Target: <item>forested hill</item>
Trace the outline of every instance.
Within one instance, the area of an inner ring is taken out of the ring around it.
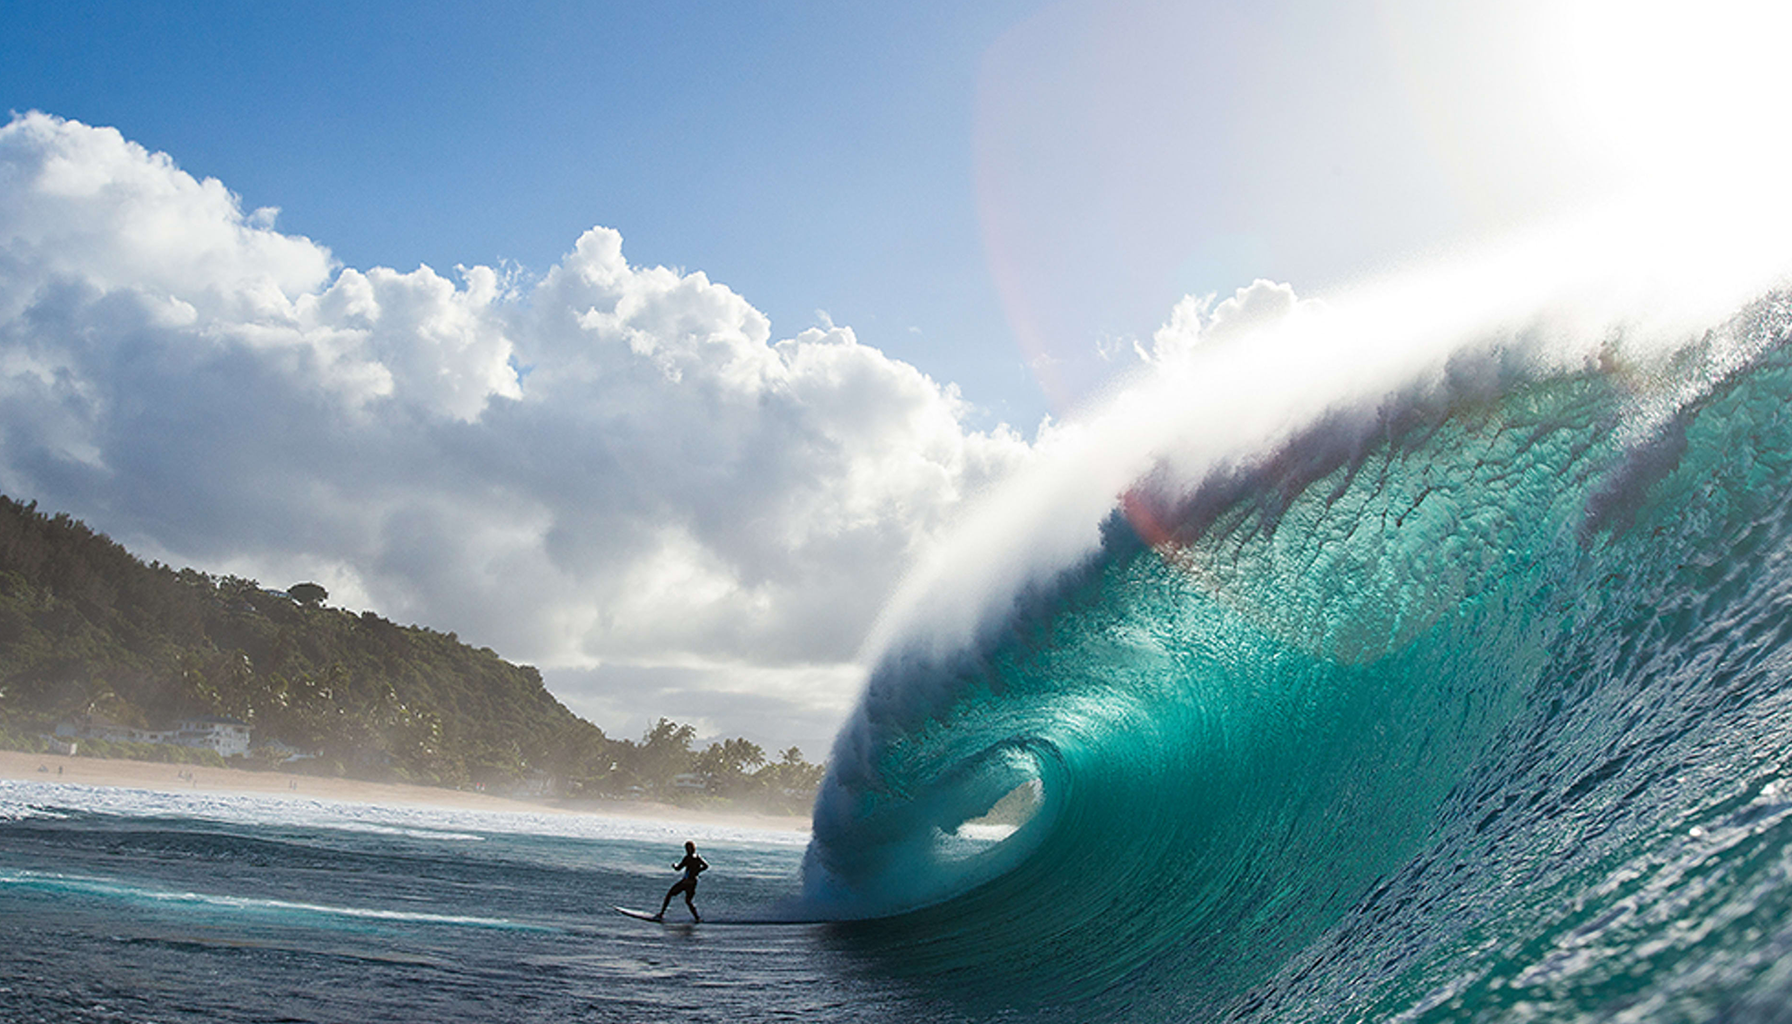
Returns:
[[[77,520],[0,497],[0,727],[15,736],[46,731],[79,715],[97,715],[124,726],[159,728],[179,717],[206,713],[237,717],[253,726],[258,757],[268,764],[295,751],[316,752],[311,771],[430,784],[508,786],[525,779],[550,780],[560,794],[672,796],[674,775],[698,771],[703,795],[742,796],[758,790],[774,803],[800,801],[818,773],[794,748],[772,765],[756,745],[735,739],[701,752],[690,750],[693,729],[663,721],[638,743],[614,740],[564,707],[545,689],[535,668],[510,664],[488,648],[473,649],[449,634],[321,605],[322,588],[296,585],[278,592],[251,580],[145,563]]]

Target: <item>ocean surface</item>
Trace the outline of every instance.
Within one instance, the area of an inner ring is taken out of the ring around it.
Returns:
[[[670,827],[609,818],[378,807],[244,795],[199,795],[0,781],[0,1022],[546,1022],[950,1020],[954,1012],[911,981],[880,974],[816,924],[760,923],[794,892],[806,834],[712,827]],[[689,838],[713,865],[699,887],[700,927],[675,903],[664,926],[614,914],[612,904],[656,910]]]
[[[1251,437],[1251,406],[1221,407],[1207,433],[1176,420],[1200,392],[1173,387],[1125,407],[1128,426],[1043,482],[1023,481],[964,530],[965,546],[916,574],[877,633],[865,696],[836,743],[810,835],[89,789],[42,782],[0,784],[0,1021],[1171,1021],[1792,1022],[1792,299],[1772,292],[1665,345],[1608,325],[1494,331],[1444,345],[1436,362],[1307,404],[1243,445],[1209,445],[1214,433]],[[656,906],[687,837],[708,857],[701,926],[642,924],[607,908]],[[1036,793],[1036,813],[1010,833],[974,821],[1016,789]]]

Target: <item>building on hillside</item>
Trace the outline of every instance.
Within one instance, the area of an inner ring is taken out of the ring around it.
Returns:
[[[247,755],[250,746],[251,726],[230,716],[205,715],[180,720],[176,724],[174,743],[182,746],[216,750],[221,756],[228,757]]]
[[[95,713],[88,713],[58,724],[55,730],[56,736],[65,739],[86,739],[120,742],[175,745],[201,749],[211,749],[226,757],[245,755],[249,749],[251,726],[237,719],[225,716],[205,715],[180,719],[171,730],[153,730],[126,726]]]

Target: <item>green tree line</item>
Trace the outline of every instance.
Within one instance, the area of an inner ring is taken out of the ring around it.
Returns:
[[[536,668],[508,663],[488,648],[472,648],[451,634],[325,606],[323,588],[308,583],[273,592],[256,581],[146,563],[78,520],[0,496],[0,743],[28,744],[78,715],[97,715],[124,726],[154,729],[185,715],[210,713],[238,718],[252,726],[257,745],[250,759],[267,767],[296,750],[318,755],[284,767],[363,779],[503,790],[545,779],[557,794],[574,797],[634,797],[681,802],[748,801],[778,810],[806,810],[822,772],[793,747],[772,759],[747,739],[731,739],[696,750],[694,728],[662,719],[637,741],[615,739],[567,709],[546,690]]]

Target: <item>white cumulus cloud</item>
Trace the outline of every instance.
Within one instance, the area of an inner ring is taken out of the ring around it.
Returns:
[[[1170,321],[1154,333],[1151,350],[1139,354],[1148,361],[1156,361],[1193,351],[1197,347],[1221,343],[1273,327],[1316,305],[1318,300],[1299,300],[1291,285],[1259,278],[1250,285],[1236,290],[1234,295],[1216,303],[1216,295],[1187,295],[1172,309]]]
[[[616,730],[655,714],[710,714],[728,732],[727,708],[773,743],[779,721],[806,722],[805,743],[851,703],[855,649],[898,576],[972,496],[1029,458],[1029,446],[1010,430],[970,431],[959,394],[829,324],[774,342],[769,320],[739,295],[701,274],[628,264],[617,232],[595,227],[532,286],[480,265],[456,271],[341,268],[321,244],[273,230],[274,210],[247,212],[220,181],[197,179],[111,130],[31,112],[0,128],[0,490],[79,515],[145,554],[284,584],[317,578],[340,603],[446,629],[543,668],[564,699]]]

